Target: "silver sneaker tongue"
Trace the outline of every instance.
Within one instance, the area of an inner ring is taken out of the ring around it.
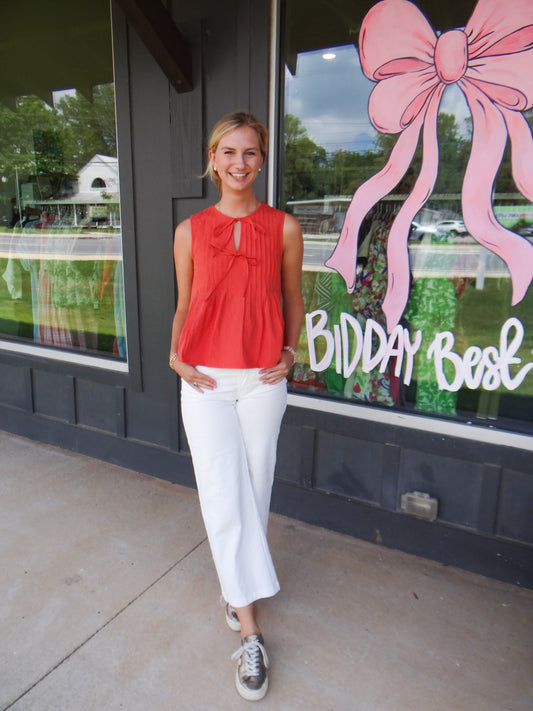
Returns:
[[[263,661],[265,667],[268,668],[269,662],[262,635],[252,634],[242,639],[242,647],[233,655],[235,659],[242,656],[246,669],[247,676],[255,676],[259,674],[261,661]]]

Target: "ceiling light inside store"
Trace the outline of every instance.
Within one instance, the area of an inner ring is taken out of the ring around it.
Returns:
[[[329,61],[330,61],[336,58],[336,54],[334,53],[324,53],[322,56],[323,59]]]

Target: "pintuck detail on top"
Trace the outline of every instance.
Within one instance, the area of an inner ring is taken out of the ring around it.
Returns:
[[[235,218],[224,215],[213,206],[191,217],[191,251],[193,263],[193,280],[189,310],[180,338],[178,349],[178,359],[189,364],[223,368],[244,368],[271,367],[279,361],[283,344],[284,324],[281,306],[281,262],[282,258],[284,213],[263,203],[254,212],[245,217]],[[235,224],[240,222],[240,241],[236,249],[234,238]]]

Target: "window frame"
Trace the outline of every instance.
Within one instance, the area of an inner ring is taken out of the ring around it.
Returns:
[[[127,360],[123,361],[101,355],[91,355],[44,345],[35,345],[0,337],[0,361],[12,365],[25,365],[31,367],[116,385],[128,386],[135,390],[142,390],[142,377],[138,319],[136,254],[135,247],[135,220],[133,200],[133,166],[131,150],[131,133],[129,79],[129,68],[127,46],[127,27],[124,15],[117,7],[114,0],[110,0],[109,4],[115,97],[115,113],[118,161],[120,178],[119,190],[121,223],[122,259],[124,274],[124,288]]]
[[[293,392],[289,391],[288,404],[293,407],[379,423],[475,441],[533,451],[533,435],[512,431],[495,423],[485,426],[442,418],[437,415],[430,416],[406,411],[402,412],[360,403],[343,401],[311,394]],[[284,90],[282,53],[283,49],[283,14],[285,3],[281,0],[271,0],[269,98],[269,120],[270,138],[268,160],[269,169],[267,191],[269,204],[280,208],[280,174],[283,164],[281,133],[282,129],[282,108],[284,104]]]

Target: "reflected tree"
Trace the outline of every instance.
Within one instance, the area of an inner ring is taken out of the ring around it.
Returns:
[[[327,177],[328,173],[327,154],[325,149],[317,144],[309,137],[305,128],[298,117],[287,113],[285,117],[284,137],[285,163],[284,200],[321,198],[327,191]]]
[[[361,185],[385,165],[397,140],[397,135],[377,134],[375,148],[364,152],[337,150],[328,155],[325,149],[313,141],[299,118],[289,113],[285,117],[284,136],[285,158],[284,175],[284,190],[285,200],[321,199],[326,195],[351,196]],[[462,178],[470,151],[470,136],[461,131],[454,115],[442,112],[438,118],[438,135],[440,154],[438,178],[434,189],[435,193],[460,194]],[[422,161],[422,142],[420,141],[409,169],[393,192],[409,193],[419,173]]]

